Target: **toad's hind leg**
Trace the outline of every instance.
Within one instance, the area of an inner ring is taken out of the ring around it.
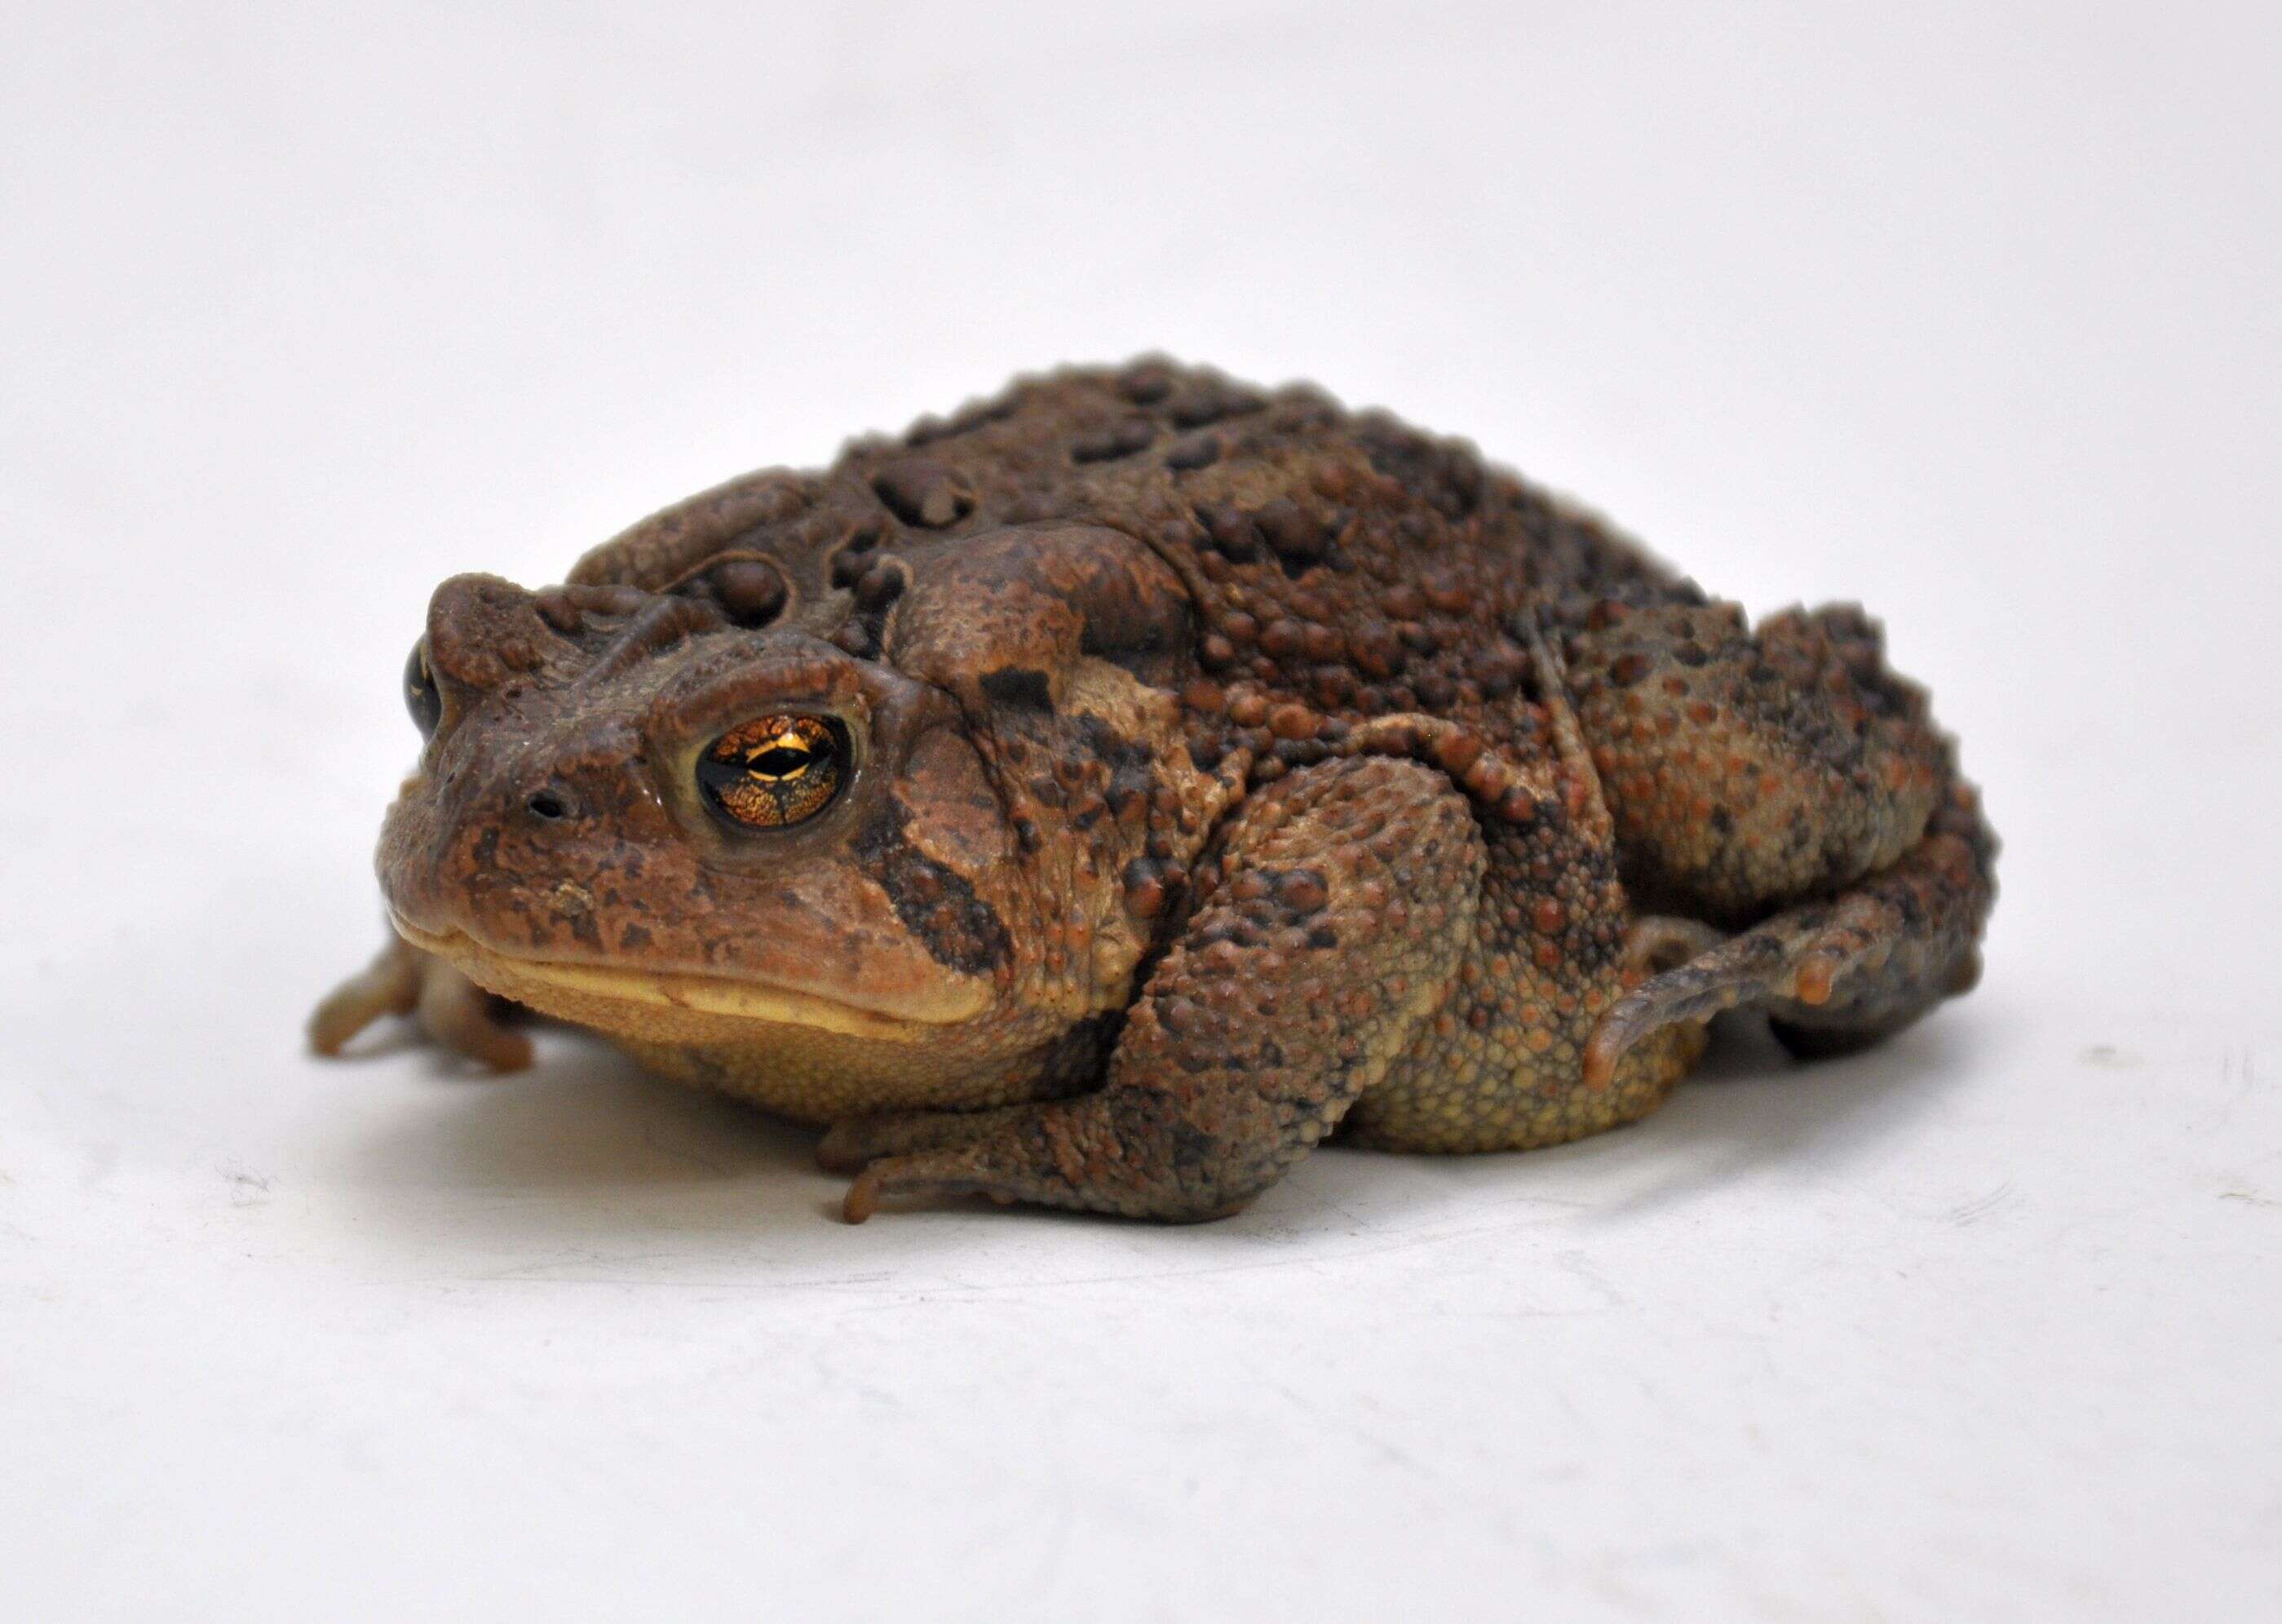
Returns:
[[[1657,905],[1742,929],[1742,934],[1634,989],[1609,1012],[1587,1053],[1587,1078],[1603,1089],[1620,1078],[1622,1057],[1665,1027],[1743,1006],[1768,1010],[1779,1037],[1800,1054],[1831,1053],[1874,1041],[1975,983],[1978,942],[1994,897],[1995,838],[1980,815],[1976,794],[1956,773],[1952,742],[1934,726],[1923,692],[1886,669],[1878,627],[1852,607],[1775,615],[1752,633],[1732,605],[1630,610],[1606,604],[1571,644],[1569,666],[1580,712],[1613,813],[1626,878]]]
[[[1526,1149],[1565,1142],[1637,1120],[1660,1105],[1703,1051],[1702,1026],[1684,1020],[1665,1024],[1624,1055],[1608,1086],[1587,1087],[1585,1056],[1596,1025],[1652,968],[1718,940],[1718,934],[1691,921],[1631,918],[1604,822],[1590,810],[1573,817],[1550,787],[1533,820],[1517,828],[1499,820],[1486,824],[1486,861],[1471,944],[1448,991],[1381,1085],[1359,1100],[1342,1129],[1343,1141],[1396,1151],[1469,1153]]]
[[[1612,1006],[1593,1037],[1585,1059],[1587,1083],[1603,1089],[1616,1081],[1628,1051],[1673,1022],[1700,1022],[1724,1010],[1750,1006],[1766,1010],[1775,1036],[1803,1059],[1845,1053],[1871,1044],[1914,1021],[1943,998],[1969,991],[1979,975],[1978,942],[1993,895],[1992,841],[1970,791],[1960,784],[1933,819],[1923,839],[1899,860],[1830,900],[1792,908],[1645,983]]]
[[[1525,811],[1485,820],[1486,863],[1472,937],[1448,991],[1382,1084],[1360,1100],[1345,1125],[1348,1140],[1393,1150],[1459,1153],[1525,1149],[1565,1142],[1631,1122],[1657,1108],[1701,1053],[1705,1041],[1700,1023],[1668,1022],[1628,1053],[1603,1086],[1586,1085],[1586,1050],[1603,1015],[1655,967],[1717,940],[1717,933],[1691,920],[1635,917],[1620,877],[1615,830],[1579,718],[1569,703],[1561,658],[1533,621],[1526,627],[1553,749],[1522,764],[1511,804]]]
[[[1413,762],[1364,757],[1304,766],[1255,796],[1235,815],[1214,873],[1199,872],[1206,894],[1133,1006],[1098,1092],[969,1115],[905,1114],[840,1123],[819,1148],[827,1167],[861,1169],[843,1209],[859,1222],[884,1199],[972,1194],[1173,1221],[1213,1217],[1242,1207],[1323,1136],[1378,1082],[1448,989],[1476,922],[1484,845],[1468,801],[1440,774]]]

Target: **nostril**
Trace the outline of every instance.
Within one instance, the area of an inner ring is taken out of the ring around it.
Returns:
[[[544,820],[558,820],[567,815],[569,808],[563,797],[552,790],[542,790],[531,796],[526,803],[527,810],[534,816]]]

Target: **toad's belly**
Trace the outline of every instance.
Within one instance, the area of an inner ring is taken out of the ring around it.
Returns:
[[[789,1027],[725,1043],[670,1044],[609,1034],[610,1040],[647,1070],[672,1081],[725,1092],[798,1123],[821,1126],[850,1115],[895,1110],[982,1108],[1068,1091],[1067,1083],[1056,1087],[1048,1059],[1055,1035],[1043,1030],[1031,1054],[1011,1062],[1005,1058],[1012,1034],[998,1030],[987,1039],[950,1030],[927,1045],[889,1047],[830,1031]]]

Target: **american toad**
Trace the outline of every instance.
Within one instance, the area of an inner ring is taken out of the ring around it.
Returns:
[[[1236,1210],[1326,1136],[1411,1152],[1507,1151],[1574,1139],[1652,1110],[1699,1055],[1712,1014],[1752,1006],[1801,1054],[1845,1050],[1893,1030],[1974,982],[1996,844],[1920,689],[1885,668],[1877,625],[1848,605],[1746,621],[1605,524],[1446,441],[1302,386],[1268,391],[1152,359],[1036,377],[898,437],[858,440],[825,472],[760,471],[685,501],[588,553],[556,587],[463,574],[438,588],[405,682],[425,747],[385,820],[377,864],[397,940],[317,1012],[312,1037],[327,1053],[381,1013],[415,1011],[436,1038],[503,1068],[528,1055],[494,998],[596,1030],[651,1068],[827,1128],[820,1159],[856,1176],[844,1208],[964,1193],[1173,1220]]]

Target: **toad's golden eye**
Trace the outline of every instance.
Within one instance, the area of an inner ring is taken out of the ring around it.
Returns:
[[[838,793],[848,773],[849,753],[846,732],[836,720],[811,715],[787,714],[763,717],[736,727],[716,740],[702,755],[695,768],[698,783],[708,803],[730,821],[745,828],[780,828],[800,823],[821,812]]]

